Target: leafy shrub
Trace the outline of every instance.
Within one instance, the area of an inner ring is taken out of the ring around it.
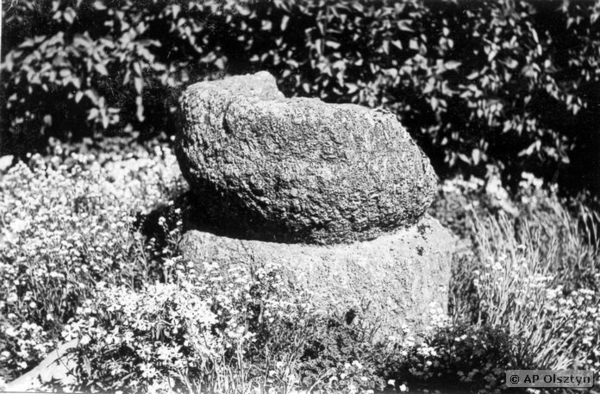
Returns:
[[[201,23],[217,6],[217,2],[201,4],[192,2],[182,8],[180,4],[163,1],[147,3],[136,2],[54,0],[37,2],[17,1],[5,5],[7,12],[5,23],[9,34],[2,46],[12,48],[3,55],[4,103],[9,114],[8,127],[15,136],[15,143],[26,144],[20,150],[31,149],[34,142],[45,143],[35,135],[81,138],[94,135],[100,129],[112,134],[134,129],[140,130],[143,123],[145,133],[151,133],[153,129],[168,130],[176,101],[177,87],[191,79],[199,79],[198,71],[218,70],[221,64],[215,60],[207,38],[198,37]],[[215,65],[201,66],[210,62],[199,58],[204,51]],[[11,140],[5,130],[5,144]]]
[[[153,130],[174,132],[176,121],[174,114],[178,92],[190,81],[264,69],[274,72],[287,95],[316,96],[330,102],[349,102],[388,109],[397,114],[432,158],[438,172],[444,175],[458,171],[483,176],[487,164],[496,164],[515,188],[524,169],[549,179],[558,176],[565,185],[597,187],[597,174],[588,172],[598,161],[599,140],[597,133],[600,76],[597,72],[600,45],[599,8],[593,2],[427,1],[400,3],[383,0],[330,2],[321,0],[259,2],[234,0],[194,2],[154,0],[150,2],[50,0],[35,2],[4,0],[6,11],[2,61],[3,99],[6,116],[2,125],[3,145],[28,150],[37,134],[80,137],[100,131],[115,133],[135,129],[152,135]]]

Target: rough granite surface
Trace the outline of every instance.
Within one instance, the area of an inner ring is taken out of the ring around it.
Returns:
[[[455,239],[437,221],[426,214],[416,225],[408,229],[401,229],[394,233],[383,235],[374,240],[347,244],[326,245],[284,244],[254,240],[247,240],[215,235],[207,231],[189,230],[184,234],[179,246],[185,260],[192,261],[199,270],[203,269],[203,262],[215,263],[225,274],[232,265],[240,265],[250,268],[259,268],[271,264],[281,265],[290,288],[303,289],[312,293],[318,306],[330,311],[336,310],[345,313],[353,309],[368,327],[380,326],[379,339],[395,332],[404,325],[416,333],[429,322],[431,305],[436,305],[446,312],[451,256]]]
[[[244,231],[247,238],[292,243],[334,244],[372,239],[401,227],[408,227],[420,218],[433,200],[437,178],[429,161],[392,113],[349,104],[327,104],[318,99],[297,98],[287,99],[278,90],[274,78],[267,71],[252,75],[236,76],[213,82],[203,82],[192,85],[184,92],[181,103],[182,125],[176,144],[176,153],[182,172],[200,201],[202,220]]]

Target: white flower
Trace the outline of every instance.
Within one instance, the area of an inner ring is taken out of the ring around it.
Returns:
[[[157,371],[151,364],[147,363],[142,363],[139,367],[142,372],[142,377],[149,378],[151,379],[157,375]]]
[[[5,330],[5,334],[10,337],[15,337],[19,334],[18,333],[14,328],[15,327],[10,326]]]
[[[28,226],[28,222],[24,220],[20,219],[15,219],[10,225],[11,229],[16,233],[19,233],[25,230]]]

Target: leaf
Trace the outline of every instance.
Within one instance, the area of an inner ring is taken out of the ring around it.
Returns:
[[[325,40],[325,45],[334,49],[338,49],[341,45],[337,42],[335,41],[327,40],[326,42]]]
[[[89,39],[80,34],[77,34],[73,39],[73,45],[76,46],[87,48],[89,48],[93,45],[92,44]]]
[[[97,108],[92,108],[89,112],[89,114],[87,120],[92,120],[98,117],[99,112]]]
[[[225,68],[225,63],[224,58],[220,57],[222,58],[218,58],[214,63],[215,66],[220,70],[224,70]]]
[[[315,48],[318,54],[321,55],[322,55],[322,40],[320,39],[316,39],[315,42]]]
[[[388,40],[384,40],[382,44],[382,48],[384,53],[387,54],[389,54],[389,42]]]
[[[139,62],[135,62],[134,64],[133,62],[133,67],[135,72],[138,76],[142,76],[142,70]]]
[[[92,89],[87,89],[84,93],[95,105],[98,101],[98,95],[96,91]]]
[[[399,30],[409,32],[414,32],[414,30],[410,27],[411,23],[411,20],[406,19],[404,20],[400,20],[396,23]]]
[[[439,102],[437,98],[435,97],[431,97],[431,101],[430,102],[431,106],[434,111],[438,108],[439,104]]]
[[[267,20],[263,20],[261,24],[261,30],[264,31],[271,31],[272,29],[272,22]]]
[[[41,43],[46,39],[46,35],[43,35],[39,36],[35,36],[34,41],[36,44],[40,44]],[[56,36],[60,36],[60,33],[56,35],[52,38],[59,38]]]
[[[134,83],[135,89],[139,95],[140,94],[141,94],[143,90],[143,82],[142,78],[136,77],[134,79]]]
[[[74,21],[75,12],[71,7],[67,7],[67,8],[63,14],[63,17],[65,21],[69,24],[72,24]]]
[[[137,108],[136,115],[139,121],[142,122],[145,120],[144,113],[144,108],[143,101],[141,96],[137,96],[139,97],[136,97],[136,106]]]
[[[173,4],[171,7],[173,17],[175,20],[178,16],[181,10],[181,6],[178,4]]]
[[[532,35],[535,42],[538,43],[539,43],[539,40],[537,32],[535,29],[535,28],[532,27],[531,30]]]
[[[33,47],[34,45],[34,40],[32,39],[27,39],[19,45],[19,48],[26,48]]]
[[[238,13],[243,16],[246,17],[250,16],[249,20],[250,19],[253,19],[253,15],[254,16],[257,14],[253,14],[250,8],[246,6],[238,4],[237,3],[235,7],[237,12]]]
[[[75,102],[78,103],[79,103],[83,96],[83,92],[82,91],[78,91],[75,96]]]
[[[473,164],[477,166],[480,161],[481,157],[481,151],[478,149],[473,149],[472,153],[471,154],[473,160]]]
[[[288,23],[290,19],[288,15],[284,15],[282,18],[280,27],[281,29],[281,31],[285,31],[288,25]]]
[[[465,154],[459,153],[458,152],[458,156],[463,162],[467,163],[471,163],[470,162],[469,156],[468,158]]]
[[[444,64],[444,68],[447,70],[452,70],[456,69],[461,66],[462,63],[457,61],[449,61]]]
[[[423,94],[427,94],[432,92],[434,90],[436,79],[433,77],[432,77],[428,79],[427,83],[424,88],[422,92]]]
[[[320,18],[317,23],[317,27],[319,30],[321,36],[325,36],[326,30],[326,28],[322,20]]]
[[[348,87],[348,94],[351,94],[357,91],[358,90],[358,86],[356,84],[352,83],[346,83],[346,87]]]
[[[399,73],[398,69],[396,68],[390,68],[385,71],[386,74],[395,79],[396,78],[398,77]]]
[[[97,10],[103,10],[107,9],[107,8],[103,1],[96,1],[95,3],[94,1],[93,7]]]
[[[100,74],[104,76],[108,76],[108,72],[104,64],[100,63],[96,64],[94,64],[94,69]]]
[[[81,87],[81,80],[80,78],[76,76],[72,76],[71,78],[71,82],[75,88],[80,89]]]
[[[508,68],[513,69],[515,69],[518,65],[518,61],[514,59],[510,58],[504,63]]]

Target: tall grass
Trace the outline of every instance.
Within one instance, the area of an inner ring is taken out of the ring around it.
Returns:
[[[520,206],[521,216],[515,217],[501,211],[495,214],[477,212],[472,209],[470,217],[473,243],[472,253],[457,256],[452,277],[453,317],[456,322],[468,322],[476,327],[488,326],[505,328],[510,335],[511,352],[516,364],[524,368],[549,369],[587,369],[600,370],[600,321],[599,304],[600,274],[598,230],[598,214],[583,205],[578,205],[576,212],[569,212],[554,194],[539,190],[535,193],[536,201],[522,197]]]

